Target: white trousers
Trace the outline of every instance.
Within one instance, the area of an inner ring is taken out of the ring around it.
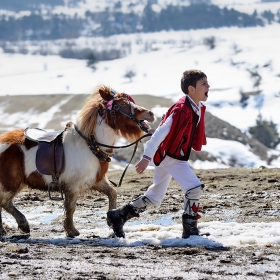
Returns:
[[[188,191],[188,190],[199,186],[202,184],[201,182],[194,173],[190,167],[187,161],[182,161],[171,158],[167,156],[161,163],[160,166],[156,166],[151,161],[150,165],[155,166],[154,172],[154,182],[147,190],[144,194],[155,206],[155,207],[159,207],[162,201],[166,194],[169,185],[172,178],[173,177],[181,187],[184,192]]]

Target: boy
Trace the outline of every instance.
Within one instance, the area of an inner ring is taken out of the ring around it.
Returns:
[[[198,235],[197,220],[200,217],[198,213],[199,209],[199,200],[204,186],[191,169],[187,163],[192,148],[197,151],[201,151],[202,145],[206,145],[204,118],[206,107],[200,102],[207,100],[210,86],[207,81],[207,76],[199,70],[189,70],[184,72],[181,81],[181,89],[185,95],[169,108],[161,123],[154,133],[151,138],[145,145],[142,159],[136,164],[135,168],[137,173],[142,174],[150,163],[155,166],[154,173],[154,181],[144,194],[120,208],[108,211],[107,216],[108,224],[112,226],[116,236],[125,238],[125,234],[123,230],[123,226],[125,222],[133,217],[139,217],[139,214],[152,207],[159,207],[166,193],[172,177],[177,181],[185,193],[184,202],[184,211],[182,217],[183,231],[182,238],[187,238],[192,235]]]

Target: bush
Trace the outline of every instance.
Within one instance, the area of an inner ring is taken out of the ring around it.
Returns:
[[[127,69],[124,75],[124,77],[129,79],[130,82],[132,82],[133,77],[137,76],[136,75],[136,72],[132,69]]]
[[[205,38],[204,39],[204,45],[205,45],[210,49],[214,49],[216,46],[216,38],[213,36]]]
[[[95,55],[92,51],[87,57],[87,66],[94,70],[96,70],[96,66],[97,60]]]
[[[275,149],[278,144],[280,144],[280,140],[278,132],[275,124],[271,121],[269,122],[265,120],[263,120],[261,114],[259,114],[257,119],[256,122],[256,126],[251,127],[250,126],[249,131],[256,139],[269,148],[274,149]]]

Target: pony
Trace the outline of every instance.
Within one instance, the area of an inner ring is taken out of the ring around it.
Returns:
[[[64,153],[64,171],[59,175],[55,191],[60,190],[64,198],[64,214],[63,227],[68,237],[77,237],[80,233],[74,226],[73,217],[78,197],[87,191],[96,190],[106,195],[109,201],[109,210],[116,208],[117,192],[115,188],[111,186],[107,176],[110,159],[114,151],[114,146],[121,137],[129,141],[134,141],[140,138],[151,127],[145,121],[152,123],[154,119],[153,112],[136,104],[131,95],[120,93],[109,87],[103,85],[97,87],[87,99],[85,104],[77,116],[76,123],[69,122],[64,129],[62,136],[62,141]],[[6,234],[2,222],[2,208],[14,217],[20,230],[25,233],[30,233],[30,226],[25,216],[13,205],[13,199],[26,186],[32,189],[47,190],[50,184],[53,188],[53,176],[41,174],[36,167],[36,154],[38,150],[38,142],[30,140],[26,135],[24,129],[17,129],[0,134],[0,237]],[[105,146],[97,145],[101,143]]]

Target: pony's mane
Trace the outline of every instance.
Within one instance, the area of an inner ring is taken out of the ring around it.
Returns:
[[[99,86],[97,87],[96,87],[93,93],[88,97],[84,106],[81,110],[77,117],[77,122],[79,125],[80,129],[84,134],[85,136],[89,137],[95,129],[98,117],[99,112],[105,108],[102,101],[103,100],[99,93],[99,89],[107,90],[111,89],[105,86]]]

